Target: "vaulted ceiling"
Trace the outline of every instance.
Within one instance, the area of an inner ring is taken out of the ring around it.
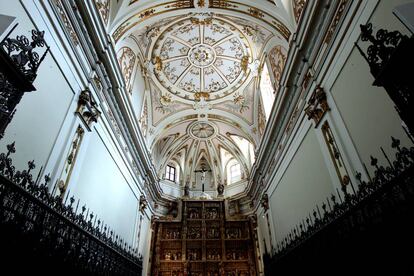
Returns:
[[[232,159],[241,165],[243,178],[247,179],[252,167],[253,154],[242,145],[248,144],[253,149],[258,146],[265,127],[265,117],[259,89],[261,71],[264,63],[272,65],[268,59],[269,53],[278,47],[285,50],[277,52],[286,59],[290,36],[296,25],[298,9],[306,1],[270,0],[241,0],[237,1],[215,0],[190,0],[168,1],[140,0],[97,0],[97,6],[115,44],[121,69],[124,75],[126,86],[131,92],[141,95],[138,119],[149,150],[152,152],[154,165],[161,176],[166,165],[173,162],[180,168],[181,182],[194,182],[195,177],[193,171],[202,164],[213,171],[212,189],[219,182],[226,182],[225,165]],[[144,77],[145,91],[135,91],[133,72],[140,72]],[[273,82],[277,81],[272,73]]]

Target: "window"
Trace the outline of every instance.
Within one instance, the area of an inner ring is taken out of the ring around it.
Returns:
[[[233,183],[239,181],[241,178],[241,173],[240,166],[239,164],[235,164],[230,167],[230,183]]]
[[[266,119],[269,118],[273,103],[275,99],[274,91],[271,79],[269,73],[268,69],[267,64],[264,64],[260,82],[260,88],[262,99],[263,104],[266,116]]]
[[[254,147],[252,143],[251,143],[246,139],[242,137],[235,135],[231,135],[231,137],[238,147],[250,164],[251,166],[254,162],[255,155],[254,152]]]
[[[169,165],[168,164],[166,168],[165,179],[175,182],[176,176],[176,168]]]

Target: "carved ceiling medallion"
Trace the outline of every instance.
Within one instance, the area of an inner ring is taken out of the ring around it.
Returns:
[[[206,122],[195,122],[195,123],[191,125],[189,131],[191,135],[195,138],[200,139],[209,139],[213,138],[216,134],[216,131],[214,127],[210,124]]]
[[[211,46],[203,44],[199,44],[195,46],[189,51],[189,53],[188,57],[190,61],[194,66],[202,68],[206,67],[210,65],[214,62],[216,55],[215,51],[214,50]]]

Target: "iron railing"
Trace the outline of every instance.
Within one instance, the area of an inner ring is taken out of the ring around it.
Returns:
[[[371,73],[375,79],[373,85],[384,88],[395,105],[396,110],[406,125],[412,137],[414,134],[414,109],[412,108],[414,103],[414,83],[412,75],[411,67],[414,62],[414,36],[409,37],[397,31],[388,31],[384,29],[379,29],[374,36],[372,23],[369,23],[365,25],[361,25],[361,39],[364,44],[368,44],[366,54],[356,42],[355,44],[360,53],[370,67]]]
[[[399,140],[392,138],[392,146],[396,151],[395,161],[391,162],[387,155],[382,151],[388,163],[387,167],[379,166],[377,158],[371,157],[371,164],[375,169],[375,174],[366,181],[361,179],[361,174],[357,173],[356,177],[359,182],[358,187],[352,187],[353,193],[348,193],[343,188],[343,195],[338,191],[337,196],[332,195],[320,207],[318,206],[282,240],[270,254],[265,254],[264,259],[266,275],[278,275],[315,272],[321,275],[332,274],[366,273],[387,272],[393,275],[403,275],[414,272],[414,265],[410,259],[411,255],[406,253],[414,244],[412,220],[414,213],[414,148],[401,147]]]
[[[76,205],[73,197],[64,200],[58,196],[53,196],[48,190],[49,177],[45,175],[44,184],[37,184],[30,172],[36,167],[33,161],[28,162],[28,170],[17,171],[12,164],[11,154],[15,152],[14,143],[7,146],[8,152],[0,154],[0,241],[4,264],[2,266],[13,263],[17,260],[24,266],[28,265],[30,269],[40,272],[53,272],[60,271],[76,273],[83,275],[141,275],[142,265],[142,257],[137,252],[100,220],[84,206],[79,208],[79,200]],[[15,272],[21,267],[12,266]]]
[[[15,114],[16,108],[25,93],[36,90],[33,83],[37,76],[37,71],[41,63],[44,59],[49,50],[44,39],[44,31],[31,30],[31,42],[25,35],[19,35],[14,38],[9,37],[11,33],[17,25],[14,27],[0,43],[0,138],[3,137],[5,130]],[[44,53],[40,56],[36,51],[45,47]]]

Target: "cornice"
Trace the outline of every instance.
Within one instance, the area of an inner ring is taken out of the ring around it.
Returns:
[[[125,86],[118,64],[115,51],[110,39],[107,35],[103,24],[99,14],[92,0],[85,1],[75,0],[70,0],[72,7],[76,7],[73,20],[76,21],[78,25],[83,26],[84,31],[77,34],[82,37],[80,46],[95,53],[96,59],[88,59],[103,85],[108,89],[103,89],[103,94],[112,114],[112,129],[116,123],[120,134],[117,138],[119,145],[126,144],[126,148],[122,148],[124,155],[131,155],[133,171],[136,175],[136,179],[143,179],[142,183],[139,183],[141,192],[145,194],[149,202],[153,203],[148,206],[152,213],[162,213],[167,209],[168,203],[172,198],[164,197],[159,182],[155,169],[151,161],[150,153],[146,150],[145,141],[137,124],[134,120],[133,113],[126,99],[127,92]],[[156,211],[154,208],[156,202],[159,207]]]
[[[323,64],[319,63],[318,57],[325,56],[331,49],[332,44],[327,47],[321,47],[330,43],[333,35],[341,26],[340,20],[346,13],[353,1],[344,0],[338,2],[334,5],[329,5],[328,1],[308,1],[298,30],[290,42],[290,49],[281,81],[281,87],[277,94],[283,95],[279,106],[274,105],[263,138],[257,151],[257,158],[253,168],[249,183],[245,193],[235,198],[247,213],[252,213],[259,209],[261,195],[267,191],[275,174],[273,168],[277,167],[276,163],[282,162],[287,150],[286,143],[292,140],[297,133],[297,128],[303,125],[303,116],[304,100],[316,85],[314,78],[315,71],[319,71]]]
[[[341,25],[336,17],[337,5],[328,5],[331,1],[308,1],[303,13],[299,29],[291,37],[288,57],[281,81],[281,86],[277,94],[281,95],[280,104],[274,106],[261,143],[257,152],[257,158],[254,166],[245,192],[229,199],[229,201],[237,200],[241,205],[241,210],[245,213],[253,213],[259,208],[261,195],[269,188],[269,181],[259,186],[272,164],[281,141],[289,140],[295,132],[286,132],[287,127],[294,128],[301,122],[296,112],[302,112],[299,102],[301,98],[305,98],[314,85],[307,83],[305,88],[303,82],[309,82],[312,77],[309,72],[315,72],[313,67],[316,57],[325,55],[320,52],[328,50],[321,46],[328,33],[332,36],[332,24],[336,28]],[[145,141],[136,122],[133,117],[131,108],[125,98],[127,94],[122,76],[117,64],[116,55],[110,37],[107,35],[99,14],[92,0],[70,0],[70,5],[78,9],[69,15],[82,31],[78,34],[81,47],[87,49],[89,62],[107,88],[104,94],[105,99],[113,112],[115,122],[118,124],[122,137],[125,141],[137,167],[137,180],[140,176],[144,180],[140,188],[145,194],[150,202],[149,207],[151,212],[160,215],[166,210],[169,202],[176,199],[162,193],[157,174],[145,145]],[[154,209],[155,203],[161,208]],[[337,23],[331,24],[334,19]],[[333,20],[325,20],[329,17]]]
[[[159,16],[164,16],[167,12],[169,16],[181,15],[181,16],[193,11],[200,12],[213,12],[219,14],[224,14],[233,15],[241,17],[247,17],[252,20],[263,23],[275,30],[287,40],[290,38],[292,27],[288,19],[284,18],[285,12],[281,14],[275,13],[275,7],[270,8],[266,2],[258,4],[252,5],[251,1],[227,1],[225,2],[212,0],[208,2],[204,8],[197,8],[194,2],[190,1],[178,1],[154,1],[137,6],[133,9],[129,9],[128,12],[119,17],[113,24],[110,32],[113,38],[116,42],[130,33],[132,29],[141,28],[141,24],[150,25],[154,21],[159,20]],[[265,4],[263,8],[261,4]]]

